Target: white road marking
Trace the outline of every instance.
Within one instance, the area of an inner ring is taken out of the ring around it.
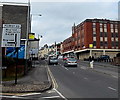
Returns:
[[[20,98],[21,99],[25,97],[12,96],[6,96],[0,95],[0,97],[4,98],[2,97],[9,98]]]
[[[85,80],[88,80],[88,78],[84,77]]]
[[[63,68],[65,67],[63,66],[62,66]]]
[[[59,91],[54,88],[54,89],[63,99],[67,100]]]
[[[81,66],[80,68],[86,70],[87,68],[85,66]]]
[[[69,69],[65,67],[64,67],[67,71]]]
[[[107,87],[112,90],[117,91],[117,90],[111,87]]]
[[[54,93],[56,91],[53,90],[49,90],[51,91],[47,91],[47,93]]]
[[[51,96],[49,97],[41,97],[44,98],[60,98],[60,96]]]
[[[117,78],[119,77],[112,75],[112,77]]]
[[[35,95],[42,94],[40,93],[28,93],[30,94],[19,95],[22,96],[26,96]]]

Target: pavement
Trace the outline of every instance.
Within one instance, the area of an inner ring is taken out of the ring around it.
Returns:
[[[48,68],[44,65],[46,64],[40,61],[34,61],[33,64],[33,68],[29,71],[27,75],[23,77],[18,79],[17,82],[17,83],[16,85],[14,80],[12,81],[3,81],[1,86],[0,84],[0,89],[2,86],[2,93],[22,93],[37,92],[43,92],[51,88],[52,86],[52,82],[50,81],[47,69]]]

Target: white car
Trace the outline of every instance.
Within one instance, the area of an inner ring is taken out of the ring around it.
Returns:
[[[48,62],[49,66],[51,64],[58,64],[58,60],[57,57],[49,57]]]
[[[64,62],[64,66],[76,66],[77,68],[77,59],[73,58],[67,58]]]

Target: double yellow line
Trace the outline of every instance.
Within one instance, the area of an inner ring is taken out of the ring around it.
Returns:
[[[52,82],[53,86],[53,88],[57,89],[58,87],[58,85],[51,71],[50,70],[49,66],[47,66],[48,70],[48,73]]]

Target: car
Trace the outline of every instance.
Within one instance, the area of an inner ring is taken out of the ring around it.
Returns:
[[[109,61],[110,59],[111,58],[107,55],[102,55],[96,59],[99,61]]]
[[[58,64],[58,58],[53,56],[48,58],[48,62],[49,66],[51,64]]]
[[[67,58],[64,62],[64,66],[76,66],[77,68],[77,59],[75,58]]]

